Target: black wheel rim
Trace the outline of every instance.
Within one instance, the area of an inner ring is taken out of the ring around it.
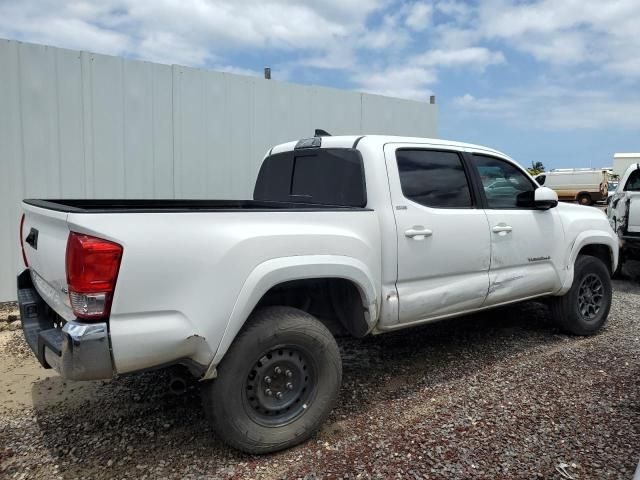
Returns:
[[[285,425],[294,420],[305,412],[315,391],[315,369],[309,355],[301,349],[293,346],[281,346],[270,350],[261,356],[253,365],[247,375],[244,388],[244,396],[245,406],[250,417],[259,424],[273,427]]]
[[[604,295],[604,286],[599,276],[595,274],[588,274],[582,281],[579,288],[578,297],[578,309],[583,318],[587,320],[594,320],[602,308]]]

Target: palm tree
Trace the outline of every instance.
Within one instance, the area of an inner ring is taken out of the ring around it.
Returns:
[[[528,169],[529,171],[532,175],[536,175],[541,173],[545,171],[545,167],[541,161],[532,161],[531,166],[532,167]]]
[[[537,170],[541,172],[545,171],[545,168],[542,162],[540,161],[532,161],[532,169]]]

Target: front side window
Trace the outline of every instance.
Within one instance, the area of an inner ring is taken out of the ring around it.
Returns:
[[[630,175],[625,188],[626,191],[640,191],[640,170],[634,170]]]
[[[507,161],[483,155],[479,155],[473,154],[474,162],[480,175],[486,198],[488,208],[493,209],[526,208],[532,207],[534,196],[535,186],[531,180],[519,169]]]
[[[438,208],[472,208],[472,200],[468,182],[461,159],[457,153],[453,152],[402,149],[397,151],[396,155],[402,191],[406,198],[424,206]]]

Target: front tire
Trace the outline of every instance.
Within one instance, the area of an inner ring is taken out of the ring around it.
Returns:
[[[246,326],[234,341],[218,368],[218,377],[203,388],[203,406],[216,432],[223,441],[236,449],[253,454],[263,454],[289,448],[309,438],[325,421],[337,398],[341,382],[342,367],[339,349],[333,336],[325,326],[306,312],[290,307],[268,307],[256,311],[248,320]]]
[[[553,297],[551,303],[551,310],[554,320],[563,331],[570,334],[584,336],[594,334],[601,329],[607,319],[611,305],[612,295],[612,289],[609,268],[598,258],[586,255],[582,255],[577,258],[574,268],[574,280],[570,289],[563,297]]]

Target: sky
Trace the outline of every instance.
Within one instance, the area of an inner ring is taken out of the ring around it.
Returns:
[[[402,0],[104,0],[98,1],[0,0],[0,37],[145,60],[262,76],[263,66],[271,66],[274,80],[342,88],[429,102],[429,96],[435,93],[439,107],[438,137],[487,145],[509,154],[525,166],[540,160],[548,168],[611,166],[613,152],[640,152],[640,0],[485,0],[481,2],[449,0],[416,1]]]

